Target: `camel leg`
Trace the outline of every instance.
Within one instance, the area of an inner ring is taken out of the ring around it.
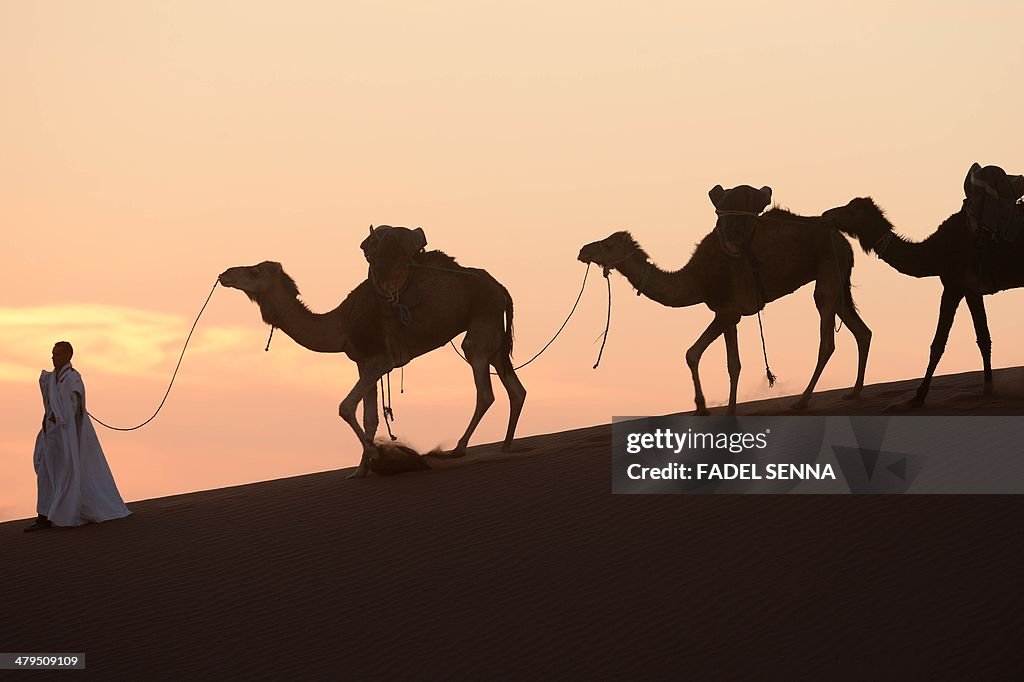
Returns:
[[[363,406],[363,413],[362,418],[364,430],[368,439],[373,441],[379,425],[378,400],[377,385],[376,382],[364,396],[362,404]]]
[[[339,416],[350,426],[362,445],[363,449],[359,466],[348,478],[358,478],[368,475],[370,460],[378,458],[378,454],[371,435],[361,428],[356,417],[356,409],[360,401],[367,398],[369,391],[373,390],[376,396],[375,384],[388,369],[382,364],[371,367],[366,365],[359,368],[359,379],[353,388],[339,405]]]
[[[516,374],[511,359],[507,354],[499,358],[494,364],[495,369],[509,397],[510,405],[510,412],[507,432],[502,447],[502,451],[510,451],[516,427],[526,399],[527,391]]]
[[[465,450],[472,435],[483,416],[494,401],[493,389],[490,378],[488,356],[477,344],[468,332],[462,344],[464,353],[472,368],[476,390],[476,404],[473,416],[464,434],[458,442],[455,449],[450,453],[450,457],[460,457],[465,454]]]
[[[929,389],[933,374],[942,355],[955,317],[957,307],[965,295],[962,291],[944,288],[941,299],[939,315],[935,335],[930,350],[929,364],[925,375],[914,397],[909,402],[909,406],[914,407],[922,406]]]
[[[984,394],[990,396],[993,392],[993,386],[991,362],[991,340],[983,298],[982,294],[969,294],[966,299],[974,324],[977,342],[983,359],[984,377]]]
[[[700,359],[707,348],[715,339],[725,331],[725,325],[724,318],[720,313],[716,313],[715,317],[698,339],[687,351],[685,356],[686,362],[691,371],[694,386],[696,410],[697,415],[709,415],[701,387],[698,369]]]
[[[730,389],[729,404],[727,414],[731,416],[736,416],[736,408],[738,384],[741,366],[738,347],[737,328],[736,322],[727,326],[724,332],[724,336],[727,352],[727,364],[730,381]]]
[[[838,313],[840,318],[856,340],[858,351],[858,370],[855,386],[847,393],[843,395],[843,399],[851,399],[859,396],[863,388],[866,368],[872,334],[870,329],[859,315],[854,307],[852,298],[847,298],[847,304]]]
[[[827,363],[834,351],[835,345],[834,332],[835,326],[835,307],[819,305],[820,322],[819,333],[820,340],[818,358],[815,370],[807,386],[798,401],[792,405],[792,409],[801,410],[807,407],[814,389]]]

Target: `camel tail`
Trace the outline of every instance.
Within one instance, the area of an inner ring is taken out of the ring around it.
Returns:
[[[512,297],[508,290],[502,284],[492,277],[490,279],[505,297],[504,315],[505,319],[504,341],[504,346],[502,352],[507,354],[511,359],[514,339],[513,328],[513,320],[514,314]]]
[[[513,350],[514,337],[513,328],[513,301],[511,295],[505,290],[506,297],[505,318],[506,322],[505,341],[509,357],[511,358]]]

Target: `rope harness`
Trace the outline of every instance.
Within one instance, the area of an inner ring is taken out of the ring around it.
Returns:
[[[587,279],[589,274],[590,264],[588,263],[581,286],[580,291],[569,313],[559,328],[551,339],[532,357],[528,361],[512,368],[516,371],[525,367],[530,364],[542,355],[547,349],[559,336],[575,312],[585,289]],[[455,346],[453,340],[449,340],[449,344],[462,360],[469,362],[466,358]],[[492,376],[498,374],[491,371]],[[477,274],[475,273],[465,273],[468,274]]]

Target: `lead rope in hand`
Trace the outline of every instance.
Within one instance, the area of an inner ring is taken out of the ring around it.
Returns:
[[[153,420],[159,413],[167,399],[186,350],[190,340],[198,322],[206,308],[220,280],[214,282],[214,284],[208,296],[194,322],[187,337],[183,347],[176,366],[164,396],[153,415],[148,419],[142,423],[136,426],[123,428],[111,426],[105,423],[95,416],[87,412],[91,418],[105,428],[116,431],[132,431],[143,427]]]

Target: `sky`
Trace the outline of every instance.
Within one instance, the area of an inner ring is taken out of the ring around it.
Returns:
[[[960,206],[965,171],[976,161],[1024,173],[1024,138],[1020,134],[1023,5],[1016,2],[606,2],[174,2],[24,3],[0,0],[0,249],[0,521],[34,514],[32,448],[42,412],[37,380],[57,339],[71,340],[93,415],[120,427],[144,422],[160,402],[190,325],[220,272],[231,266],[279,260],[314,311],[330,310],[366,276],[359,245],[371,223],[423,227],[432,246],[493,274],[515,297],[517,362],[527,359],[551,338],[574,302],[586,267],[575,259],[581,245],[627,228],[662,268],[680,268],[716,218],[706,192],[715,185],[770,185],[777,203],[808,216],[870,194],[902,234],[921,240]],[[162,413],[143,430],[99,435],[126,501],[353,466],[361,450],[336,408],[356,379],[347,357],[309,353],[280,333],[264,353],[268,328],[242,292],[216,288]],[[612,328],[600,368],[593,370],[608,305],[604,281],[592,270],[579,310],[543,357],[519,373],[529,392],[518,434],[529,435],[609,422],[613,415],[663,414],[693,409],[693,388],[682,356],[713,316],[704,306],[672,310],[635,295],[625,279],[613,274]],[[904,277],[857,247],[853,297],[874,334],[867,383],[918,377],[925,370],[941,283]],[[454,446],[473,412],[471,370],[447,347],[411,362],[393,399],[397,434],[416,447]],[[756,319],[740,324],[741,401],[801,392],[815,365],[818,323],[809,285],[764,311],[768,358],[780,381],[770,390],[764,377]],[[1024,364],[1019,291],[987,298],[996,367]],[[966,308],[957,319],[939,374],[981,369]],[[857,369],[854,339],[843,329],[819,389],[851,386]],[[703,357],[702,382],[710,405],[724,405],[729,390],[721,339]],[[509,404],[496,381],[496,401],[472,440],[477,444],[502,438]]]

